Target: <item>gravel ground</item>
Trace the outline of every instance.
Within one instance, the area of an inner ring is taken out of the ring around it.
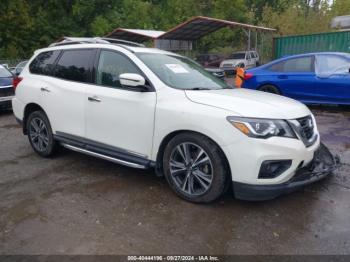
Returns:
[[[0,254],[214,254],[218,255],[231,254],[350,254],[350,112],[340,111],[330,108],[313,108],[324,143],[342,158],[342,166],[332,177],[294,193],[271,201],[254,203],[235,200],[229,192],[214,204],[200,205],[188,203],[176,197],[168,187],[164,178],[157,178],[152,170],[146,171],[136,170],[84,155],[64,150],[52,159],[44,159],[34,154],[27,139],[22,133],[11,112],[0,112]]]

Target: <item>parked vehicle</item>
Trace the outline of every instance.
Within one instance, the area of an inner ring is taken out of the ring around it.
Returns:
[[[342,53],[311,53],[286,57],[247,71],[243,88],[254,89],[272,93],[279,94],[296,99],[307,104],[339,104],[350,105],[350,54]]]
[[[205,70],[209,72],[215,76],[216,77],[222,80],[224,80],[225,76],[225,72],[221,69],[217,68],[205,68]]]
[[[198,56],[197,56],[195,60],[204,67],[207,68],[219,68],[220,64],[223,60],[223,56],[218,54],[202,54]]]
[[[26,64],[27,64],[28,60],[24,61],[23,61],[18,64],[17,65],[12,72],[13,74],[18,76],[21,72]]]
[[[14,96],[14,92],[12,84],[14,76],[12,74],[8,69],[1,65],[0,66],[0,109],[4,109],[11,108],[11,101]]]
[[[232,183],[236,198],[250,200],[266,200],[290,192],[327,176],[335,167],[334,158],[324,146],[320,146],[320,137],[314,117],[308,108],[295,100],[276,95],[244,89],[233,89],[206,71],[198,64],[183,56],[161,50],[109,43],[98,37],[82,43],[76,42],[60,44],[37,51],[23,70],[15,85],[16,95],[12,102],[15,115],[35,152],[44,157],[52,156],[59,145],[69,149],[135,168],[155,168],[156,174],[164,175],[171,188],[181,197],[192,202],[209,202],[215,200],[227,190]]]
[[[235,74],[236,68],[241,66],[242,65],[246,68],[251,68],[256,66],[259,65],[259,56],[257,52],[255,51],[239,51],[241,52],[236,52],[232,54],[226,59],[222,61],[220,65],[220,69],[224,70],[226,73],[231,74]]]

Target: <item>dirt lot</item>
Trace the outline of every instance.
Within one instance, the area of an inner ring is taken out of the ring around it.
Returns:
[[[333,152],[341,156],[343,164],[333,177],[308,187],[302,191],[267,202],[253,203],[234,200],[229,193],[215,203],[208,205],[197,205],[185,202],[173,194],[163,178],[157,178],[152,171],[139,171],[69,151],[63,151],[53,159],[43,159],[34,154],[26,138],[22,134],[11,113],[0,113],[0,254],[212,254],[350,254],[350,112],[338,112],[334,110],[322,108],[314,108],[323,140]]]

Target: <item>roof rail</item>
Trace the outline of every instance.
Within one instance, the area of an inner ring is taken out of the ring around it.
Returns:
[[[82,37],[64,37],[56,42],[49,45],[50,47],[57,46],[67,45],[78,44],[84,44],[89,43],[94,44],[98,43],[111,44],[124,45],[128,46],[141,47],[146,47],[142,44],[141,44],[129,41],[119,39],[109,38],[104,38],[96,37],[92,38]]]

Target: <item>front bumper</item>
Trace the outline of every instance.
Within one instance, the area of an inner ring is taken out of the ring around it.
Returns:
[[[284,194],[287,194],[302,188],[307,185],[313,183],[322,179],[326,177],[332,173],[339,165],[339,157],[334,157],[325,145],[321,143],[319,148],[315,152],[314,156],[312,160],[308,165],[297,170],[292,178],[286,182],[281,184],[267,185],[255,185],[236,182],[233,182],[233,187],[235,198],[243,200],[254,201],[260,201],[272,199]]]

